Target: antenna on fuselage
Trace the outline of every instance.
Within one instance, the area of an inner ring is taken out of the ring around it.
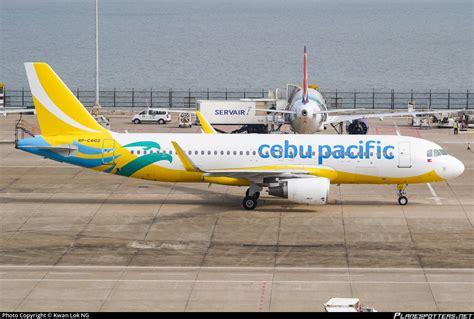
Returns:
[[[306,46],[304,46],[304,70],[303,89],[303,95],[302,100],[303,104],[306,104],[308,101],[308,82],[307,63],[307,53]]]

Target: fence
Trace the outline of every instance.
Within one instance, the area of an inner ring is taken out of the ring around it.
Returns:
[[[433,91],[424,92],[410,91],[398,92],[394,90],[388,91],[341,91],[335,90],[323,92],[330,108],[341,108],[392,109],[406,109],[408,102],[416,102],[417,108],[442,109],[468,109],[474,106],[474,98],[470,91],[460,92],[437,92]],[[194,108],[196,100],[205,99],[213,99],[232,100],[244,98],[264,98],[267,94],[265,89],[257,90],[230,90],[226,89],[218,90],[205,89],[201,90],[175,90],[171,89],[161,90],[113,90],[100,91],[100,104],[104,107],[129,108],[163,107],[170,108]],[[31,93],[27,90],[5,90],[5,107],[33,107]],[[93,106],[95,98],[95,91],[75,89],[74,93],[85,106]]]

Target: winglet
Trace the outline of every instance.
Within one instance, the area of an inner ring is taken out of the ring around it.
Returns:
[[[204,134],[217,134],[217,133],[213,127],[211,125],[199,111],[196,111],[196,115],[198,118],[201,124],[202,130]]]
[[[193,172],[203,172],[203,171],[199,169],[185,153],[178,144],[177,142],[173,141],[171,141],[171,142],[175,149],[179,158],[181,161],[186,171]]]

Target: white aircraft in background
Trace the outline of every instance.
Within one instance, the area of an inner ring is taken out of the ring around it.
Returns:
[[[268,188],[268,195],[286,198],[296,203],[315,204],[327,204],[330,184],[397,184],[400,205],[406,205],[405,186],[412,183],[429,183],[454,178],[463,173],[464,165],[436,144],[423,139],[405,136],[369,135],[346,135],[218,134],[198,112],[204,134],[118,133],[110,131],[98,124],[75,96],[46,63],[25,63],[26,70],[42,135],[16,140],[16,148],[47,158],[115,175],[165,182],[196,182],[249,187],[242,204],[245,209],[255,209],[262,188]],[[305,97],[299,106],[306,105],[309,98]]]
[[[307,54],[305,45],[304,50],[304,71],[303,88],[296,85],[288,85],[297,88],[289,99],[287,110],[268,110],[268,112],[281,113],[285,113],[293,131],[300,134],[312,134],[326,129],[328,125],[333,125],[350,122],[347,128],[348,134],[366,134],[368,130],[368,125],[366,119],[375,118],[382,120],[386,117],[400,117],[446,113],[458,113],[466,110],[444,110],[415,112],[371,113],[360,113],[361,109],[336,109],[328,110],[326,101],[324,97],[318,90],[308,87],[307,62]],[[337,115],[330,115],[336,113],[354,113],[358,112],[357,114]]]

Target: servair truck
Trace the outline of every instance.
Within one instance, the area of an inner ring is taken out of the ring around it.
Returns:
[[[242,99],[238,100],[197,100],[197,109],[208,121],[211,125],[219,125],[238,126],[239,128],[230,133],[269,133],[277,131],[286,121],[284,113],[279,113],[278,110],[285,111],[288,104],[286,100],[278,99]]]

